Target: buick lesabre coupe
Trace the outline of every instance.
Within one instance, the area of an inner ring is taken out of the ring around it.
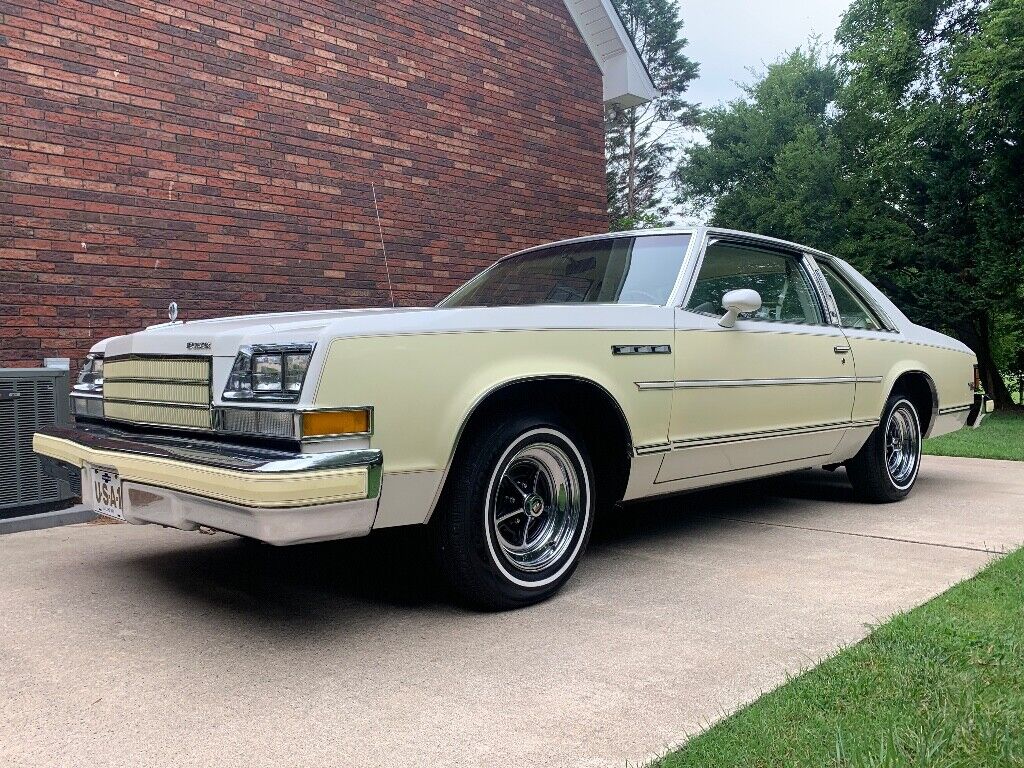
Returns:
[[[893,503],[909,494],[919,471],[922,438],[978,424],[987,409],[972,351],[958,341],[915,324],[844,260],[792,243],[734,231],[698,228],[630,232],[582,238],[531,248],[499,260],[432,308],[397,308],[269,314],[164,324],[96,344],[73,393],[74,427],[41,430],[33,443],[53,471],[81,473],[84,497],[98,512],[133,523],[228,532],[279,545],[352,537],[393,526],[428,525],[441,568],[458,595],[478,606],[507,609],[550,597],[572,575],[586,547],[596,512],[624,502],[808,468],[845,466],[850,482],[864,500]]]

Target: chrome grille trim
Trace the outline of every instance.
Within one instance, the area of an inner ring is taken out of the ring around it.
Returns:
[[[191,406],[185,408],[171,404],[149,403],[112,402],[108,401],[104,406],[105,418],[115,421],[126,422],[138,425],[208,430],[212,427],[211,410],[207,408]]]
[[[175,403],[209,407],[209,383],[155,382],[108,380],[104,382],[104,394],[107,400],[116,401]]]
[[[212,428],[212,359],[208,357],[191,357],[148,355],[129,355],[106,358],[104,366],[104,389],[103,412],[106,419],[149,426],[170,427],[207,430]]]
[[[104,358],[104,381],[111,379],[139,379],[148,380],[161,379],[181,382],[188,381],[208,382],[211,368],[211,357],[154,355],[124,355]],[[113,370],[106,367],[112,364]]]
[[[206,379],[178,379],[168,378],[164,379],[158,378],[146,378],[118,377],[115,381],[126,383],[146,383],[169,384],[200,384],[204,385],[208,383]]]
[[[125,398],[106,398],[104,402],[115,404],[150,405],[171,408],[176,408],[202,410],[210,410],[209,405],[205,404],[186,403],[167,401]]]

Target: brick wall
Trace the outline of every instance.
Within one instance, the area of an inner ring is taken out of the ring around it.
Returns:
[[[605,229],[601,75],[560,0],[391,0],[382,3],[333,0],[103,0],[7,0],[0,3],[0,365],[39,365],[43,356],[82,357],[93,340],[165,320],[168,301],[178,300],[184,319],[244,312],[388,304],[389,299],[370,185],[375,182],[396,295],[401,304],[430,304],[499,255],[530,244]]]

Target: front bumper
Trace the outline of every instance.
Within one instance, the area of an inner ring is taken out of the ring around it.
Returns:
[[[992,412],[994,401],[983,393],[980,392],[975,394],[975,398],[968,415],[967,426],[974,428],[978,427],[981,423],[985,415]]]
[[[54,462],[70,466],[72,472],[82,474],[83,502],[95,506],[89,470],[95,467],[116,471],[121,481],[123,511],[127,522],[159,524],[191,531],[203,526],[282,545],[366,535],[372,527],[380,494],[382,454],[375,449],[303,454],[175,437],[133,434],[97,425],[80,424],[72,428],[47,427],[34,435],[33,447],[55,471]]]

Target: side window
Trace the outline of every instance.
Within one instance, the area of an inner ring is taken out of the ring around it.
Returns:
[[[690,299],[685,308],[691,311],[718,316],[726,312],[721,303],[723,296],[731,290],[744,288],[756,290],[762,298],[762,307],[758,312],[741,315],[743,319],[813,325],[824,324],[823,314],[818,298],[798,257],[785,253],[725,242],[716,242],[708,246]]]
[[[845,328],[876,330],[883,330],[882,324],[875,315],[827,264],[818,262],[834,298],[840,314],[841,326]]]

